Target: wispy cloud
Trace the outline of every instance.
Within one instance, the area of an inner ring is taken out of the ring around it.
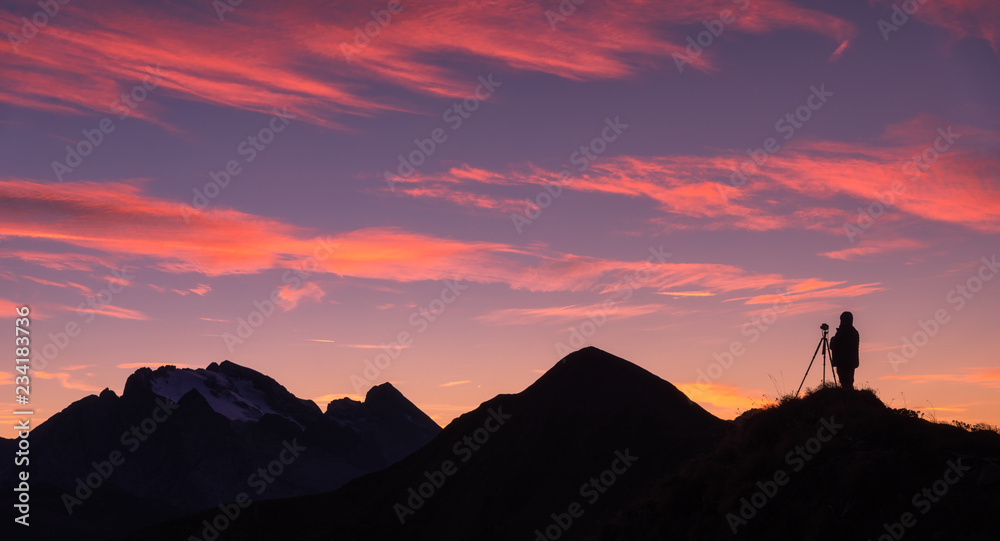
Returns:
[[[382,344],[339,344],[340,347],[344,347],[358,349],[383,349],[389,346]],[[396,344],[391,347],[394,349],[403,349],[411,347],[410,345],[404,345]]]
[[[162,123],[161,95],[265,113],[281,103],[307,122],[339,128],[338,117],[407,108],[393,100],[376,98],[371,89],[386,83],[418,93],[463,98],[471,91],[464,75],[431,60],[446,55],[474,59],[478,63],[511,70],[545,73],[576,81],[630,77],[653,57],[672,63],[671,54],[685,54],[687,28],[736,5],[729,0],[708,0],[701,2],[631,0],[584,5],[554,32],[539,5],[513,0],[500,0],[484,4],[431,0],[403,10],[377,37],[377,43],[346,59],[340,45],[354,42],[353,25],[370,19],[369,6],[351,2],[243,4],[220,25],[212,9],[177,9],[176,3],[146,4],[142,10],[129,9],[124,1],[109,0],[99,12],[70,3],[61,7],[60,23],[46,28],[45,44],[28,43],[0,64],[0,76],[6,83],[0,93],[0,102],[63,114],[106,113],[113,98],[140,82],[147,68],[156,67],[161,78],[151,100],[132,112],[137,117]],[[838,46],[835,57],[857,30],[849,21],[784,0],[749,1],[729,31],[756,34],[782,29],[797,29],[827,37]],[[692,62],[695,69],[712,70],[719,51],[713,49]],[[0,23],[9,28],[19,27],[18,15],[0,9]],[[74,80],[74,93],[60,92],[65,80]]]
[[[859,296],[885,290],[884,286],[878,283],[850,285],[839,287],[845,282],[833,282],[823,283],[816,281],[812,281],[811,287],[797,290],[794,286],[790,287],[788,293],[778,294],[768,294],[755,296],[744,302],[749,305],[758,304],[765,304],[769,305],[791,303],[798,303],[804,300],[813,299],[838,298],[847,298]]]
[[[753,166],[747,181],[738,187],[732,185],[734,173],[741,170],[748,157],[741,151],[692,156],[629,156],[607,157],[564,184],[563,189],[652,202],[663,216],[652,216],[650,221],[667,229],[743,229],[757,232],[801,227],[844,236],[844,225],[857,218],[856,206],[873,204],[875,195],[890,192],[895,183],[905,190],[894,196],[892,206],[879,221],[883,230],[903,214],[929,220],[960,225],[979,232],[1000,232],[1000,171],[995,149],[1000,145],[1000,133],[966,126],[952,127],[962,144],[937,157],[931,166],[922,171],[909,162],[937,140],[939,128],[951,127],[951,123],[924,114],[888,127],[882,135],[872,140],[847,143],[841,142],[794,140],[769,157],[762,166]],[[472,196],[454,193],[487,193],[495,187],[560,184],[560,171],[526,163],[495,171],[463,165],[438,173],[419,173],[402,180],[395,190],[423,197],[441,197],[448,200],[466,200]],[[823,254],[828,257],[845,259],[916,247],[918,241],[901,238]],[[828,203],[836,195],[858,199],[858,203],[839,210]]]
[[[69,285],[67,284],[46,280],[35,277],[29,276],[24,276],[24,278],[35,282],[40,284],[45,285],[53,286],[63,288],[69,287]]]
[[[995,51],[1000,51],[1000,4],[991,0],[938,0],[934,2],[919,3],[919,7],[913,16],[923,22],[944,28],[953,36],[959,39],[968,37],[984,39],[990,43]],[[891,0],[876,0],[887,8],[895,2]]]
[[[50,253],[21,250],[0,250],[0,258],[15,258],[47,268],[60,271],[68,270],[85,271],[90,271],[100,267],[117,268],[110,260],[86,254],[72,253]],[[0,229],[13,236],[23,236],[23,232],[18,235],[18,229],[11,229],[9,233],[5,229],[7,224],[0,218]],[[10,192],[4,189],[10,187],[4,185],[3,181],[0,181],[0,194],[7,196]],[[3,211],[6,213],[8,209]]]
[[[284,285],[279,288],[278,296],[282,302],[281,306],[283,310],[289,311],[297,307],[300,301],[304,299],[311,299],[317,301],[321,299],[325,296],[325,292],[314,282],[307,282],[296,288],[291,284]]]
[[[94,367],[96,365],[90,364],[85,364],[81,365],[77,365],[67,366],[63,368],[63,369],[67,371],[71,371],[82,370],[82,369]]]
[[[442,387],[450,387],[467,384],[472,382],[469,380],[462,380],[460,381],[454,381],[443,383],[438,386]]]
[[[7,314],[15,314],[17,308],[20,308],[24,304],[14,302],[6,299],[0,298],[0,313]]]
[[[717,294],[745,290],[798,286],[815,283],[816,279],[796,279],[774,274],[758,274],[733,265],[671,262],[649,266],[645,261],[622,261],[551,251],[540,245],[523,248],[501,243],[441,238],[396,228],[369,228],[312,238],[303,229],[275,220],[217,207],[202,211],[191,209],[186,221],[176,204],[144,194],[140,184],[84,182],[53,184],[16,180],[0,181],[0,226],[13,236],[34,239],[47,239],[89,250],[99,250],[118,260],[137,259],[167,273],[198,272],[208,276],[257,273],[271,268],[293,268],[304,260],[314,261],[319,271],[337,275],[404,282],[448,279],[481,283],[497,283],[528,291],[612,291],[623,276],[646,270],[651,274],[641,285],[655,291],[703,291]],[[281,293],[291,307],[305,298],[320,300],[324,291],[313,281],[298,289],[284,288]],[[853,296],[879,290],[876,285],[834,287],[807,296]],[[109,306],[89,311],[123,319],[149,319],[138,311]],[[622,314],[651,309],[647,307],[623,308]],[[312,260],[317,250],[326,251],[323,260]],[[27,260],[34,263],[40,258],[32,252]]]
[[[914,239],[895,239],[893,240],[862,240],[852,247],[839,250],[821,253],[819,255],[833,259],[838,259],[846,261],[850,261],[868,256],[898,251],[919,250],[927,247],[929,243]]]
[[[204,284],[199,284],[197,287],[188,289],[171,289],[169,290],[180,295],[185,296],[189,294],[196,294],[202,296],[211,291],[211,286]]]
[[[118,319],[137,320],[144,321],[152,319],[141,311],[107,304],[108,305],[96,305],[92,307],[87,305],[80,307],[63,306],[62,310],[95,314]]]
[[[880,379],[887,380],[898,380],[918,384],[922,384],[936,382],[943,382],[973,384],[996,388],[1000,388],[1000,369],[993,367],[985,367],[983,368],[966,368],[965,370],[972,373],[960,374],[926,374],[904,375],[890,375],[881,377]]]
[[[600,314],[608,319],[622,319],[654,313],[663,310],[665,306],[656,304],[636,305],[612,304],[610,310],[606,309],[604,303],[596,303],[533,308],[517,308],[494,310],[475,319],[488,323],[498,325],[527,325],[545,322],[556,323],[586,319],[592,315]]]
[[[91,392],[97,392],[102,389],[77,381],[72,381],[69,379],[73,377],[69,372],[61,372],[53,373],[35,370],[33,373],[34,377],[41,379],[48,380],[53,379],[58,381],[62,387],[69,389]]]
[[[656,293],[667,296],[678,297],[709,297],[714,295],[711,291],[703,290],[694,290],[690,291],[660,291]]]

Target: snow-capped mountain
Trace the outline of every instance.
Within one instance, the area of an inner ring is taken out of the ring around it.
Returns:
[[[200,370],[166,366],[155,369],[140,368],[127,379],[122,397],[108,389],[73,403],[31,431],[32,496],[39,495],[31,513],[53,535],[69,532],[82,539],[123,535],[131,530],[173,516],[229,502],[242,491],[254,501],[330,491],[359,476],[382,469],[422,447],[442,429],[387,382],[371,389],[363,402],[346,399],[333,401],[325,412],[314,402],[298,398],[269,376],[225,360]],[[11,466],[6,460],[0,468],[0,481],[13,483]],[[0,440],[0,451],[13,456],[14,440]]]
[[[318,406],[311,401],[297,398],[272,379],[257,372],[225,360],[222,364],[212,363],[205,369],[180,369],[170,366],[161,367],[154,371],[142,367],[131,377],[146,381],[153,393],[176,402],[193,389],[199,392],[213,410],[231,420],[238,421],[256,422],[266,414],[278,415],[304,428],[305,424],[322,413]]]

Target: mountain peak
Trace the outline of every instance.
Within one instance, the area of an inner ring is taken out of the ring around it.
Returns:
[[[645,380],[653,379],[663,381],[658,377],[635,364],[593,346],[588,346],[570,353],[564,357],[538,379],[534,385],[552,386],[557,385],[561,387],[568,385],[582,386],[587,388],[597,385],[602,385],[623,379],[628,380],[638,379]]]
[[[559,365],[572,365],[576,366],[588,364],[591,365],[598,365],[605,364],[622,366],[626,364],[631,365],[632,363],[594,346],[587,346],[576,351],[569,353],[559,361]]]
[[[434,436],[440,429],[438,425],[391,384],[387,382],[371,387],[362,403],[346,397],[331,401],[327,406],[325,415],[343,425],[357,426],[359,421],[364,422],[371,420],[400,434],[408,434],[414,437]]]
[[[692,401],[672,384],[639,366],[593,346],[589,346],[568,354],[524,391],[530,402],[537,403],[537,407],[547,407],[548,403],[571,411],[584,412],[616,411],[622,408],[622,404],[668,413],[678,419],[693,423],[696,418],[707,424],[714,424],[719,420]]]
[[[93,473],[94,461],[118,451],[134,452],[133,442],[145,441],[152,432],[148,422],[156,420],[156,432],[134,457],[129,453],[128,468],[117,469],[109,488],[101,488],[82,513],[67,520],[63,502],[57,498],[42,498],[42,515],[64,519],[43,522],[41,538],[119,539],[130,530],[160,522],[175,514],[214,506],[247,488],[247,474],[272,461],[273,485],[268,478],[267,497],[280,498],[330,491],[359,476],[381,470],[419,449],[439,433],[441,428],[389,384],[373,387],[365,404],[354,401],[326,416],[313,401],[299,399],[269,376],[226,360],[203,368],[141,367],[129,376],[121,399],[107,387],[97,395],[88,395],[55,414],[32,431],[32,477],[44,491],[74,493],[77,481]],[[278,478],[273,469],[277,456],[286,461],[287,451],[292,451],[296,465]],[[13,480],[13,462],[0,464],[0,484]],[[160,423],[167,400],[176,404],[167,410],[170,421]],[[0,438],[0,451],[17,442]],[[298,458],[300,445],[310,448]]]
[[[206,400],[213,410],[231,420],[255,422],[267,414],[276,414],[302,426],[306,418],[321,415],[321,410],[311,401],[298,399],[272,378],[257,371],[226,360],[221,363],[213,362],[203,369],[179,368],[173,365],[164,365],[153,370],[148,367],[140,367],[128,378],[123,396],[136,397],[151,393],[179,403],[180,398],[194,389]]]
[[[365,401],[366,403],[373,399],[376,400],[405,398],[391,383],[386,382],[381,384],[371,387],[366,394]]]

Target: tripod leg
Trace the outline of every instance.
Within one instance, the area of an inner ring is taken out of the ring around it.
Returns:
[[[796,398],[800,392],[806,378],[814,362],[816,357],[820,350],[820,348],[823,344],[822,338],[819,344],[818,344],[813,356],[805,373],[799,387],[796,392]]]
[[[835,383],[835,386],[839,386],[839,384],[835,367],[833,366],[832,359],[833,353],[832,355],[832,350],[830,351],[831,357],[831,372],[833,375],[833,379]]]

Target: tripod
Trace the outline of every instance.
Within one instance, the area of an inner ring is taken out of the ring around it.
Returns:
[[[798,396],[818,353],[819,353],[822,348],[823,368],[823,383],[825,386],[826,380],[826,366],[827,352],[829,348],[829,342],[827,336],[830,327],[825,323],[820,326],[823,334],[809,364],[805,374],[796,393],[796,397]],[[831,373],[832,373],[835,385],[837,384],[837,379],[835,371],[832,365],[832,350],[831,353]]]

